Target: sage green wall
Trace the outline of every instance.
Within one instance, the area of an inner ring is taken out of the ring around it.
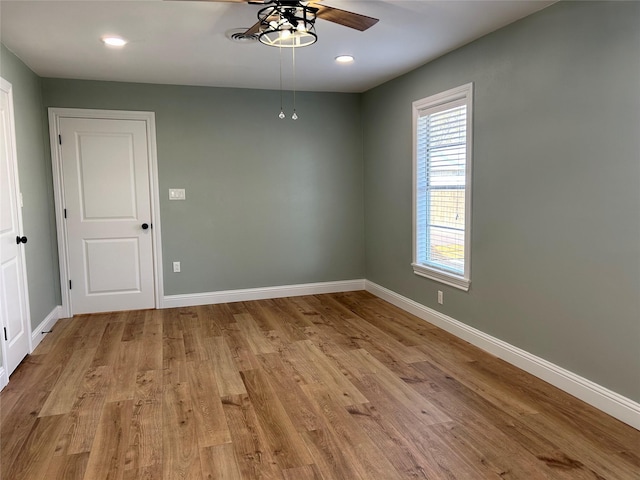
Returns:
[[[28,236],[28,242],[25,247],[30,306],[31,323],[33,328],[39,325],[56,306],[61,304],[52,182],[51,164],[45,149],[45,143],[48,136],[43,122],[40,80],[27,66],[3,45],[0,45],[0,75],[12,84],[19,177],[24,206],[22,210],[24,235]]]
[[[44,106],[152,111],[156,113],[165,295],[364,278],[362,133],[359,96],[354,94],[297,93],[299,121],[279,120],[280,94],[275,91],[136,84],[51,79],[42,79]],[[168,188],[186,188],[186,201],[168,201]],[[172,273],[172,261],[181,261],[182,273]],[[287,93],[284,98],[290,104],[291,95]]]
[[[365,173],[365,206],[366,278],[640,402],[640,76],[640,2],[560,2],[364,94],[363,100]],[[412,171],[411,102],[468,82],[474,82],[473,211],[472,239],[472,284],[468,293],[413,275],[410,264],[412,256]],[[438,288],[444,291],[445,304],[439,307],[436,301]]]

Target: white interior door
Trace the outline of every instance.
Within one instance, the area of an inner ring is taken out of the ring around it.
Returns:
[[[28,301],[24,251],[26,240],[22,231],[21,205],[15,144],[15,133],[12,101],[11,84],[0,78],[1,87],[0,116],[0,320],[2,324],[2,345],[5,371],[9,376],[30,350],[29,334],[30,336]]]
[[[61,117],[59,121],[67,246],[70,286],[71,310],[73,314],[151,308],[155,306],[150,184],[149,177],[149,158],[146,123],[140,120],[131,120]]]

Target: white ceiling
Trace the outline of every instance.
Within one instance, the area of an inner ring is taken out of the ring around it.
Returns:
[[[235,43],[226,38],[225,31],[253,26],[260,6],[240,3],[215,3],[200,1],[165,1],[159,0],[109,1],[1,0],[0,5],[0,37],[3,43],[39,76],[51,77],[170,84],[272,89],[279,89],[279,49],[256,43]],[[348,92],[361,92],[387,81],[484,35],[552,4],[555,0],[442,1],[400,0],[324,0],[326,5],[378,18],[379,22],[367,31],[361,32],[320,19],[315,23],[319,42],[309,47],[295,49],[297,90]],[[284,88],[293,88],[291,49],[283,49]],[[107,48],[99,39],[106,34],[117,34],[131,42],[122,49]],[[349,53],[357,58],[353,64],[339,65],[333,60],[337,55]]]

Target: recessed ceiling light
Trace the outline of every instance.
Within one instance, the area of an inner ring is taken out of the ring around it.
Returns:
[[[338,63],[351,63],[354,61],[354,57],[350,55],[340,55],[335,58],[335,61]]]
[[[106,36],[101,39],[106,45],[114,47],[121,47],[127,44],[127,41],[120,37],[110,36]]]

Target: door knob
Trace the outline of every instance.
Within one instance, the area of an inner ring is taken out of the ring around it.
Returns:
[[[149,225],[147,223],[143,223],[141,226],[143,230],[145,230],[149,228]]]
[[[26,244],[27,242],[27,237],[25,236],[19,237],[21,236],[17,236],[16,238],[16,242],[17,244],[24,243]]]

